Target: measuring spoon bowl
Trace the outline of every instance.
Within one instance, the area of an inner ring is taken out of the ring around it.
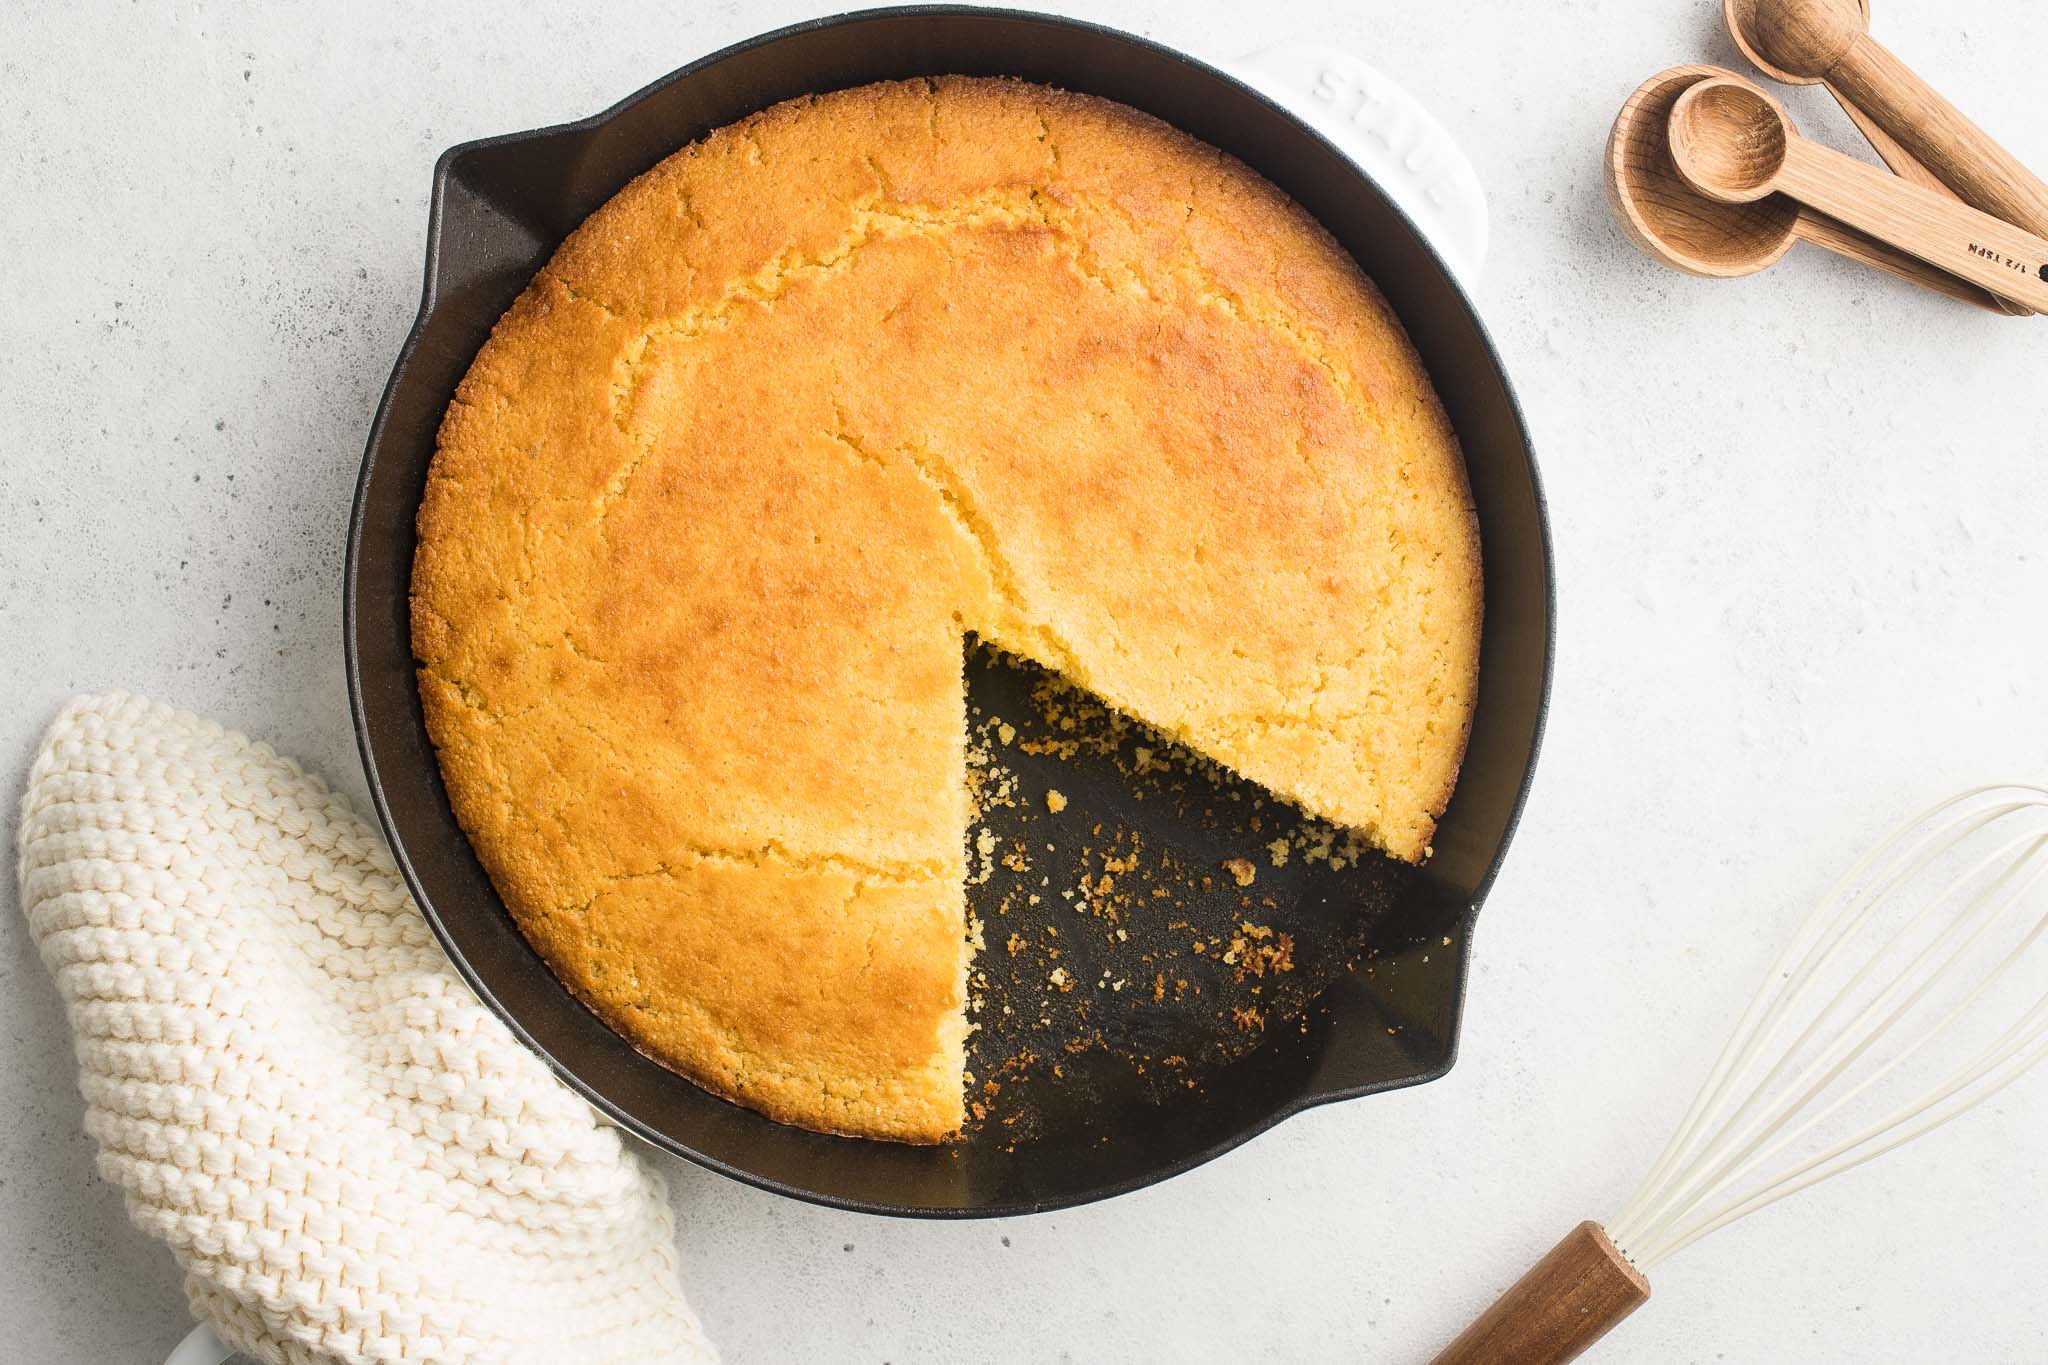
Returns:
[[[1781,260],[1799,239],[1799,207],[1785,200],[1740,204],[1725,203],[1698,193],[1681,175],[1671,156],[1668,127],[1672,108],[1686,91],[1700,82],[1730,74],[1721,68],[1699,64],[1672,68],[1647,79],[1628,97],[1611,130],[1605,160],[1605,186],[1616,219],[1634,244],[1652,258],[1681,271],[1703,277],[1730,278],[1754,274]]]

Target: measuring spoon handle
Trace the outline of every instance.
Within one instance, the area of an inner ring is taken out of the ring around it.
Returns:
[[[2034,233],[2048,236],[2048,186],[1883,46],[1866,34],[1854,43],[1827,76],[1833,91],[1862,111],[1972,206]]]
[[[1822,220],[1822,232],[1833,231],[1855,240],[1848,245],[1810,235],[1808,239],[1898,276],[1961,299],[2010,316],[2032,316],[2032,310],[2012,300],[1980,291],[1893,249]],[[1947,197],[1959,198],[1954,189],[1903,146],[1832,81],[1826,81],[1826,89],[1882,159],[1902,178]]]
[[[2039,310],[2048,309],[2048,241],[2006,222],[1908,182],[1841,153],[1795,136],[1788,141],[1785,160],[1771,187],[1843,223],[1995,293]]]
[[[1802,208],[1794,230],[1802,240],[1964,303],[2003,315],[2010,309],[2025,312],[2019,305],[2009,303],[1912,255],[1875,240],[1810,209]]]

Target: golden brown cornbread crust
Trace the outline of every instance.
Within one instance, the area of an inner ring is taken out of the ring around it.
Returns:
[[[707,136],[634,181],[572,235],[495,328],[449,407],[419,514],[412,630],[426,715],[455,811],[520,927],[568,987],[644,1051],[709,1088],[790,1123],[860,1135],[934,1142],[960,1125],[965,978],[963,630],[1037,661],[1314,813],[1362,829],[1397,857],[1420,859],[1456,778],[1475,692],[1481,604],[1477,537],[1457,445],[1415,353],[1374,287],[1312,219],[1238,162],[1126,107],[1009,80],[888,83],[785,103]]]

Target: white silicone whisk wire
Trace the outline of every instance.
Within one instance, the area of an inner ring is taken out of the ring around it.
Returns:
[[[1858,1166],[1942,1125],[2009,1085],[2048,1053],[2048,974],[2035,951],[2048,931],[2048,805],[2048,786],[2009,784],[1979,787],[1942,801],[1896,829],[1836,882],[1784,949],[1740,1019],[1697,1097],[1641,1185],[1606,1231],[1640,1269],[1647,1270],[1692,1242],[1799,1190]],[[2026,985],[2023,963],[2037,972],[2015,1018],[1993,1037],[1895,1103],[1882,1101],[1884,1083],[1904,1076],[1910,1063],[1997,1017],[2001,990]],[[1840,1120],[1853,1130],[1828,1142],[1828,1125]],[[1874,1106],[1876,1116],[1856,1123],[1858,1102]]]

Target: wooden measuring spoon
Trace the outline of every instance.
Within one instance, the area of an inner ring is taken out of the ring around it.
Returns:
[[[1935,191],[1954,194],[1944,182],[1843,95],[1839,89],[1822,78],[1788,71],[1769,61],[1757,38],[1759,5],[1768,0],[1723,0],[1724,16],[1732,40],[1749,61],[1773,79],[1786,84],[1822,84],[1893,172]],[[1867,25],[1869,0],[1857,0]]]
[[[1703,80],[1731,74],[1715,66],[1691,65],[1673,68],[1650,78],[1633,92],[1616,119],[1606,148],[1605,181],[1609,203],[1622,229],[1645,254],[1676,269],[1700,276],[1727,278],[1757,273],[1780,259],[1801,239],[1953,298],[1997,311],[1993,296],[1926,263],[1782,198],[1747,204],[1728,204],[1699,194],[1680,175],[1670,157],[1668,127],[1671,108],[1685,90]]]
[[[1776,37],[1776,28],[1766,35],[1759,11],[1775,12],[1783,0],[1723,0],[1724,15],[1731,38],[1747,59],[1772,78],[1787,84],[1822,84],[1888,166],[1899,176],[1936,192],[1959,199],[1963,197],[1896,140],[1837,85],[1823,77],[1788,70],[1771,61],[1765,45],[1767,37]],[[2030,316],[2033,311],[2009,299],[1993,296],[2000,311],[2013,315]],[[1869,0],[1857,0],[1865,29],[1869,22]],[[1984,203],[1975,206],[1993,211]]]
[[[2040,235],[2048,236],[2048,186],[1868,34],[1868,0],[1723,0],[1729,29],[1745,55],[1774,78],[1796,83],[1824,82],[1861,126],[1879,128],[1962,199],[1981,210]],[[1872,136],[1882,155],[1885,144]]]
[[[2048,307],[2048,240],[1800,137],[1782,108],[1757,86],[1732,73],[1700,81],[1681,93],[1671,110],[1668,131],[1673,162],[1685,179],[1704,194],[1728,203],[1749,203],[1780,193],[1943,269],[2038,310]]]

